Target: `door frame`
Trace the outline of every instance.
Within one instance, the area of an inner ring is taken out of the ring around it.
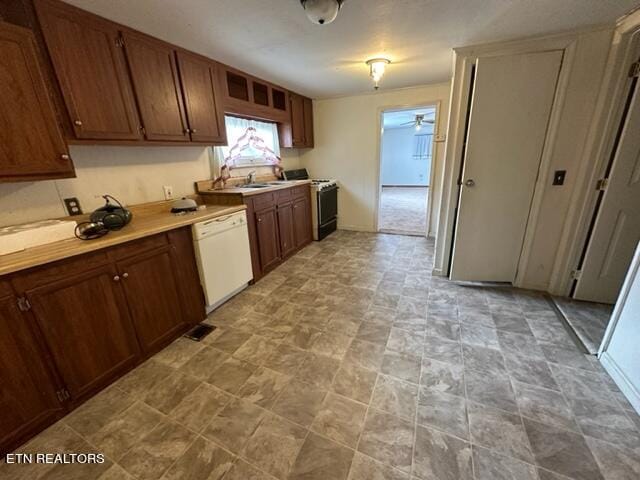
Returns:
[[[640,9],[622,19],[615,30],[605,70],[605,76],[596,103],[596,107],[588,136],[589,142],[585,150],[584,159],[576,176],[576,185],[562,234],[554,268],[550,276],[549,293],[561,296],[568,296],[571,292],[573,281],[573,273],[579,265],[584,247],[588,239],[591,221],[595,212],[599,192],[594,187],[605,171],[615,144],[616,132],[621,122],[625,103],[631,83],[628,73],[629,66],[635,61],[640,53]]]
[[[465,126],[469,105],[472,68],[475,64],[476,58],[533,53],[550,50],[563,50],[564,54],[559,76],[540,164],[539,172],[534,191],[516,276],[513,286],[521,286],[529,263],[536,225],[541,210],[543,195],[549,175],[559,124],[561,119],[570,76],[576,57],[578,34],[590,31],[602,30],[602,27],[538,38],[481,45],[454,49],[454,74],[452,82],[448,140],[446,145],[442,189],[442,199],[436,241],[433,275],[448,277],[450,272],[450,260],[452,253],[452,241],[456,224],[456,211],[459,198],[458,177],[462,162],[462,156],[466,132]]]
[[[428,192],[426,217],[426,227],[425,238],[429,238],[431,231],[430,225],[433,203],[433,193],[435,177],[437,156],[439,144],[444,142],[436,139],[440,134],[440,122],[441,106],[442,102],[439,100],[427,100],[429,101],[418,102],[410,104],[381,106],[377,108],[376,135],[376,156],[377,160],[376,171],[376,199],[374,211],[374,231],[379,233],[379,217],[382,188],[381,182],[382,160],[383,116],[385,112],[401,111],[422,108],[435,108],[434,125],[432,147],[432,154]]]

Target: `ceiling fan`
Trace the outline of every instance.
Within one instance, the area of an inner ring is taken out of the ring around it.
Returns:
[[[401,124],[401,126],[408,125],[414,125],[417,132],[421,129],[424,124],[434,124],[436,120],[429,119],[425,119],[426,114],[416,114],[414,120],[407,122]]]

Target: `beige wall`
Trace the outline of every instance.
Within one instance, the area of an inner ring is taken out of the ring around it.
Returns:
[[[340,184],[339,203],[339,228],[374,231],[378,191],[379,149],[379,118],[381,109],[404,106],[419,106],[437,101],[441,102],[437,133],[446,133],[450,84],[446,83],[360,95],[314,101],[314,123],[315,149],[301,151],[301,162],[315,178],[337,178]],[[439,187],[444,150],[442,143],[437,143],[433,165],[435,176],[433,186]],[[433,194],[434,201],[429,234],[434,234],[439,208],[439,188]]]
[[[194,181],[212,178],[209,156],[210,149],[205,147],[137,147],[87,146],[70,146],[71,153],[76,169],[77,178],[52,181],[27,182],[0,184],[0,226],[10,225],[51,218],[66,216],[62,198],[77,197],[85,212],[91,211],[103,203],[100,195],[108,193],[127,204],[133,204],[163,200],[163,185],[172,185],[175,197],[194,193]],[[299,164],[297,150],[286,151],[282,150],[284,168],[296,168]]]

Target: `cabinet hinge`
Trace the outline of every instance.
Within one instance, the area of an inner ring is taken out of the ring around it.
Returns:
[[[63,402],[69,399],[70,397],[68,390],[64,389],[63,389],[56,391],[56,393],[57,397],[60,402]]]
[[[605,178],[598,180],[596,186],[596,190],[601,191],[605,191],[608,186],[608,182],[609,182],[608,178]]]
[[[144,135],[146,135],[146,130],[144,126],[140,125],[139,128],[140,132]]]
[[[638,77],[640,77],[640,61],[639,61],[632,64],[629,71],[629,77],[633,78]]]
[[[30,310],[31,309],[31,305],[27,298],[25,297],[19,297],[17,300],[18,307],[21,311],[26,312]]]
[[[574,280],[578,280],[580,279],[582,274],[582,270],[573,270],[571,273],[571,278]]]
[[[120,36],[115,39],[115,45],[120,48],[124,47],[124,41],[123,37]]]

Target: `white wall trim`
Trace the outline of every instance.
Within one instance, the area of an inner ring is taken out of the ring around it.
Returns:
[[[401,110],[424,108],[435,108],[435,119],[433,131],[434,140],[432,144],[432,156],[430,168],[430,174],[428,194],[426,226],[425,238],[433,234],[430,224],[433,205],[433,186],[437,167],[437,157],[440,142],[435,141],[436,135],[438,135],[440,130],[441,100],[427,100],[422,102],[417,102],[409,104],[381,106],[377,108],[376,137],[376,156],[377,160],[376,171],[376,196],[374,210],[374,231],[379,232],[379,216],[382,188],[381,182],[382,150],[381,146],[382,140],[383,116],[385,112]]]
[[[612,357],[606,352],[604,352],[598,357],[603,367],[607,372],[636,411],[640,415],[640,393],[626,375],[620,368]]]
[[[628,299],[634,282],[640,275],[640,243],[635,252],[632,262],[617,300],[598,352],[598,356],[603,366],[639,414],[640,414],[640,393],[623,371],[607,351],[620,319],[623,310]]]
[[[556,295],[569,295],[572,283],[571,272],[577,267],[584,244],[587,239],[589,225],[594,212],[598,193],[594,187],[596,182],[604,173],[614,144],[615,136],[621,117],[630,81],[626,73],[635,56],[640,45],[640,10],[623,19],[615,31],[605,70],[605,75],[597,101],[594,117],[587,137],[588,143],[585,148],[582,162],[576,176],[576,184],[570,202],[569,212],[566,218],[549,285],[547,290]]]
[[[354,231],[361,232],[375,233],[376,232],[369,227],[368,227],[356,225],[338,225],[338,230]]]

